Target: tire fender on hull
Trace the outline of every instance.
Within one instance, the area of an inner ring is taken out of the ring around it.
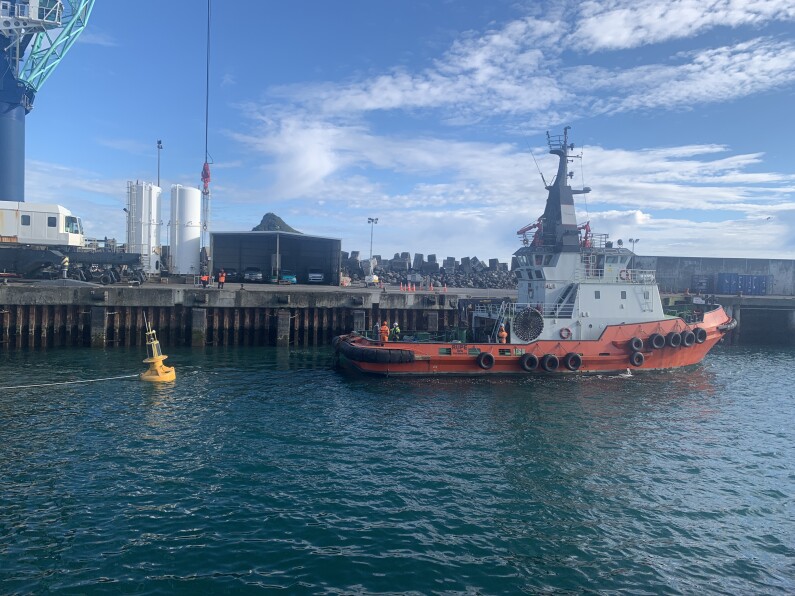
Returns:
[[[582,364],[582,356],[578,353],[568,353],[564,358],[563,363],[566,368],[571,371],[578,371]]]
[[[558,357],[553,354],[547,354],[542,357],[541,361],[541,365],[543,369],[547,372],[555,372],[559,367],[559,361]]]
[[[648,340],[650,345],[655,349],[659,349],[663,348],[666,344],[666,340],[664,336],[658,333],[654,333],[650,335]]]
[[[490,353],[486,352],[482,352],[477,356],[476,361],[479,367],[485,370],[489,370],[493,367],[495,360],[494,356]]]
[[[682,342],[682,337],[680,333],[674,331],[667,333],[666,340],[667,346],[676,348],[680,346]]]
[[[527,353],[522,355],[519,361],[520,366],[523,370],[527,372],[531,372],[535,370],[539,365],[539,361],[538,357],[533,354]]]

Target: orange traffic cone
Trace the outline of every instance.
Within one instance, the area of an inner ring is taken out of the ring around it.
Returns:
[[[447,286],[445,283],[444,287],[444,291],[446,294],[447,290]]]
[[[429,291],[433,291],[433,287],[432,282],[429,281],[429,288],[428,286]]]
[[[403,289],[403,284],[404,283],[400,282],[400,290],[402,293]]]

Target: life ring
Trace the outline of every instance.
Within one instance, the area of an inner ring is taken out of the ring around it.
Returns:
[[[564,358],[564,365],[568,370],[573,371],[577,371],[582,364],[582,356],[578,353],[568,353]]]
[[[700,344],[705,342],[707,338],[707,331],[701,327],[694,329],[696,343]]]
[[[635,352],[638,352],[643,349],[643,342],[641,338],[637,337],[632,337],[629,343],[630,348]]]
[[[557,370],[559,366],[559,359],[553,354],[545,354],[541,360],[541,365],[543,369],[547,372],[553,372]]]
[[[476,360],[479,367],[485,370],[491,369],[493,367],[495,360],[494,356],[490,353],[486,352],[481,352],[478,356]]]
[[[696,337],[693,331],[688,330],[682,333],[682,347],[689,347],[693,346],[696,340]]]
[[[620,279],[625,281],[629,279],[629,274],[627,270],[620,270],[619,275],[619,277]]]
[[[655,349],[660,349],[664,347],[666,342],[665,337],[658,333],[654,333],[649,336],[648,340],[650,345]]]
[[[561,339],[566,340],[570,338],[572,334],[570,328],[566,327],[562,328],[561,328],[559,332]]]
[[[630,362],[633,366],[638,367],[643,365],[645,360],[644,354],[639,351],[635,351],[630,357]]]
[[[522,355],[519,361],[520,366],[523,370],[527,372],[531,372],[537,368],[539,363],[538,357],[531,353],[527,353]]]

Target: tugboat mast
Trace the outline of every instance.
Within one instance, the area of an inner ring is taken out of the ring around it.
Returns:
[[[574,145],[568,143],[568,131],[571,127],[565,126],[563,135],[551,135],[547,131],[547,137],[550,153],[559,157],[558,171],[552,184],[545,187],[549,192],[545,210],[542,219],[542,244],[546,247],[552,247],[555,252],[580,252],[580,240],[574,205],[573,195],[588,193],[591,189],[573,190],[567,184],[569,176],[568,171],[569,151],[573,151]]]

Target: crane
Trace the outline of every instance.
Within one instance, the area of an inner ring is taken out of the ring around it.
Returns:
[[[0,0],[0,84],[0,200],[24,202],[25,124],[25,118],[32,109],[35,96],[71,47],[85,27],[91,14],[95,0]]]

